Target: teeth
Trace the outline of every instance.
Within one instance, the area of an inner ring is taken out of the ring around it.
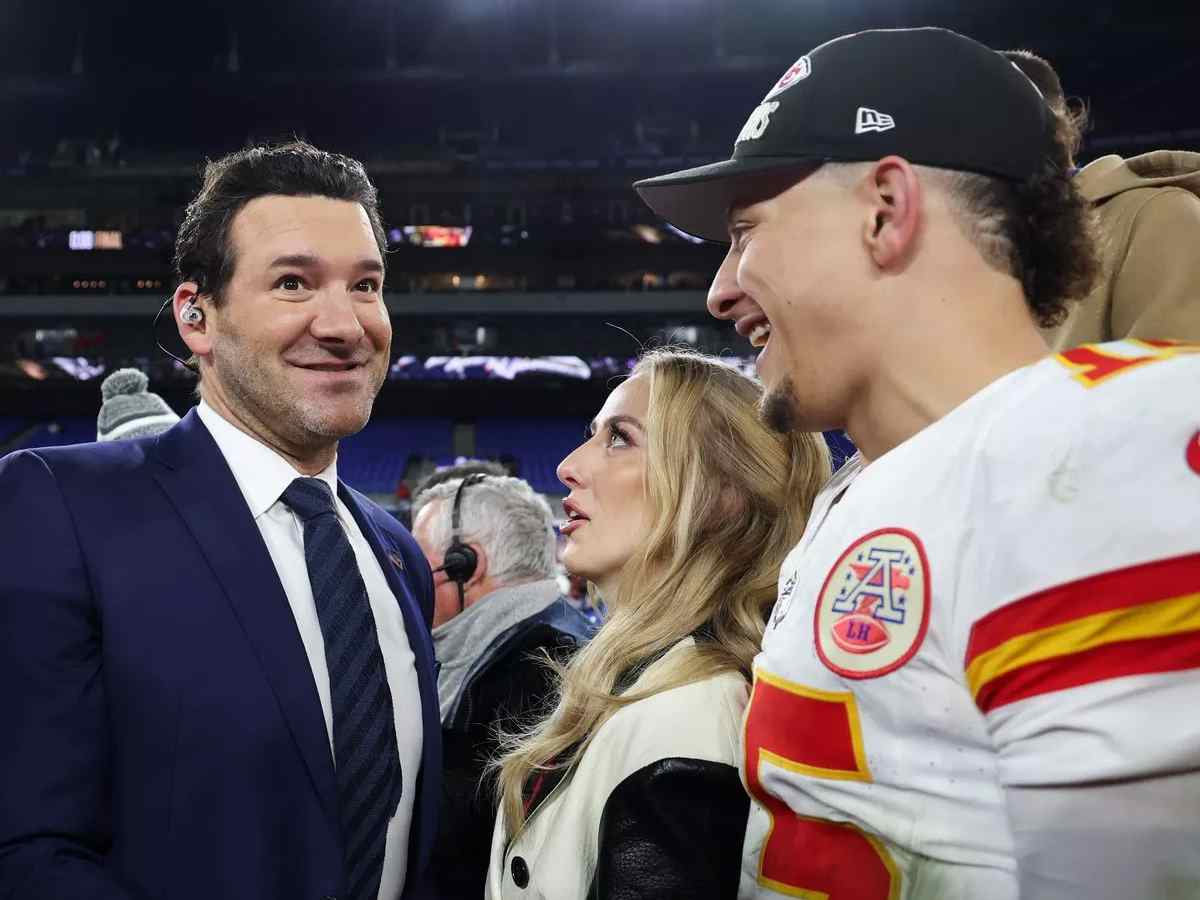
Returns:
[[[760,348],[766,344],[771,332],[771,327],[769,323],[761,322],[752,329],[749,335],[749,340],[752,346],[756,348]]]

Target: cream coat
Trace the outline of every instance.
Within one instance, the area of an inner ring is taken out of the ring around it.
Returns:
[[[502,812],[495,827],[486,891],[488,900],[583,900],[590,884],[597,857],[597,837],[606,799],[625,778],[661,758],[684,757],[738,766],[741,722],[750,687],[738,673],[727,673],[651,696],[620,710],[601,726],[582,758],[538,807],[506,848]],[[690,637],[679,643],[643,673],[630,690],[645,686],[695,643]],[[518,887],[512,874],[516,858],[529,874],[525,888]]]

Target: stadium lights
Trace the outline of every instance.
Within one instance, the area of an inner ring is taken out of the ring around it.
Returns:
[[[123,236],[121,232],[116,230],[71,230],[68,235],[68,249],[81,251],[102,250],[123,250]]]
[[[660,230],[654,226],[646,224],[636,224],[631,226],[631,230],[643,241],[647,243],[656,245],[663,243],[663,236]]]

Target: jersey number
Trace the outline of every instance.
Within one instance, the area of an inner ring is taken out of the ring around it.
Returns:
[[[1075,371],[1075,379],[1086,387],[1094,387],[1126,371],[1183,354],[1200,353],[1200,345],[1164,340],[1129,339],[1123,342],[1133,353],[1123,354],[1117,352],[1122,344],[1083,345],[1057,355],[1056,359],[1062,364]]]
[[[872,781],[863,750],[857,710],[852,694],[827,692],[807,688],[758,670],[745,725],[745,771],[749,792],[768,812],[772,821],[761,855],[758,879],[761,885],[779,893],[808,900],[897,900],[901,878],[887,850],[874,838],[851,825],[796,815],[786,803],[770,794],[762,784],[764,764],[804,776],[843,780]]]

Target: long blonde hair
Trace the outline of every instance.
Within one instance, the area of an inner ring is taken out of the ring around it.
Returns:
[[[598,729],[616,710],[650,695],[731,670],[748,677],[775,596],[779,567],[801,536],[814,498],[831,471],[822,436],[804,433],[780,435],[769,430],[757,416],[761,386],[719,360],[689,350],[661,349],[645,353],[631,374],[649,378],[645,491],[653,524],[641,551],[625,564],[610,618],[591,641],[565,665],[555,665],[559,679],[559,702],[549,716],[524,733],[500,736],[505,754],[494,764],[503,814],[510,838],[524,821],[523,786],[533,772],[569,767],[581,756]],[[619,693],[620,676],[703,626],[707,626],[715,639],[697,644],[648,688]]]

